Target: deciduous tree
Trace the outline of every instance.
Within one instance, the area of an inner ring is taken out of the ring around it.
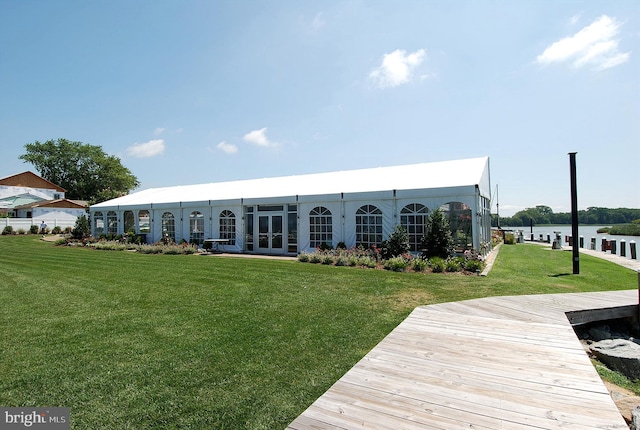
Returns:
[[[123,166],[119,158],[105,153],[101,147],[80,142],[73,142],[66,139],[47,140],[43,143],[36,141],[25,145],[26,153],[18,157],[24,161],[32,164],[42,177],[66,189],[68,198],[86,200],[91,204],[100,202],[126,194],[140,185],[138,180],[129,169]]]

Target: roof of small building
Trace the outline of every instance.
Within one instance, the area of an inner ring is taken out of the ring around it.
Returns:
[[[186,202],[193,202],[211,200],[224,200],[280,197],[302,195],[321,195],[345,193],[358,193],[391,190],[412,190],[481,185],[485,175],[488,171],[489,157],[467,159],[355,170],[257,179],[147,189],[93,205],[92,208]]]
[[[65,189],[41,177],[30,171],[26,171],[21,173],[16,174],[2,178],[0,178],[0,185],[9,186],[23,187],[47,189],[52,189],[59,192],[66,192]]]
[[[87,207],[87,202],[80,200],[74,200],[63,198],[65,199],[59,199],[39,201],[28,203],[20,206],[16,206],[14,209],[18,210],[19,209],[44,208],[44,207],[55,208],[69,208],[78,209]]]

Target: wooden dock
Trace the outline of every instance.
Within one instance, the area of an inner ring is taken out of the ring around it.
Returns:
[[[419,307],[293,422],[288,429],[529,429],[629,429],[572,329],[570,318],[575,317],[581,323],[589,320],[588,310],[599,309],[598,316],[621,317],[637,311],[638,290],[612,292],[496,297]]]

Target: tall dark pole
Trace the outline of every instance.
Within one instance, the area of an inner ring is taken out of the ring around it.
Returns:
[[[569,153],[570,159],[571,194],[571,209],[572,231],[572,243],[573,265],[573,274],[579,274],[580,272],[579,256],[578,219],[577,194],[576,158],[576,152]]]

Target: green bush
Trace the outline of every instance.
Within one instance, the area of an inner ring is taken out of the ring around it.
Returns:
[[[397,225],[394,230],[394,232],[390,234],[388,239],[383,241],[380,246],[382,259],[386,260],[406,254],[410,251],[409,239],[406,230],[403,226]]]
[[[361,256],[359,257],[358,258],[358,265],[361,266],[369,268],[374,268],[378,265],[375,259],[369,256]]]
[[[433,257],[429,259],[429,264],[431,268],[434,273],[440,273],[444,272],[445,266],[445,261],[443,258],[439,257]]]
[[[311,254],[309,258],[309,262],[313,264],[318,264],[322,262],[322,258],[321,254],[320,254],[316,252],[316,253]]]
[[[467,260],[464,265],[464,269],[468,271],[473,272],[482,271],[484,267],[484,263],[481,261],[476,259],[474,260]]]
[[[450,258],[445,261],[445,268],[446,272],[456,272],[460,271],[461,267],[461,264],[459,258]]]
[[[39,230],[39,227],[36,225],[32,225],[29,230],[30,233],[33,234],[38,234]]]
[[[394,257],[384,261],[383,265],[384,269],[393,271],[398,272],[403,272],[407,268],[409,264],[407,260],[402,257]]]
[[[55,226],[52,230],[52,234],[61,234],[62,232],[62,228],[59,226]]]
[[[333,255],[329,254],[330,253],[325,253],[321,258],[322,260],[322,264],[327,265],[331,265],[334,263],[334,259]]]
[[[412,265],[412,270],[416,272],[423,272],[427,269],[428,265],[428,261],[421,258],[415,258],[412,262],[411,267]]]
[[[298,255],[298,261],[303,262],[309,262],[309,257],[311,256],[307,253],[305,252],[303,252]]]
[[[89,222],[85,216],[81,214],[76,220],[74,227],[71,232],[72,237],[75,239],[81,240],[86,238],[90,236],[91,234]]]
[[[335,261],[335,265],[338,266],[345,266],[349,265],[349,260],[346,256],[342,255],[339,255],[336,259]]]
[[[450,225],[442,210],[436,209],[428,217],[424,236],[421,241],[421,248],[424,250],[422,256],[428,259],[435,257],[439,257],[443,259],[448,258],[452,253],[454,244],[450,229]]]
[[[8,225],[6,226],[5,226],[2,232],[2,235],[10,235],[14,234],[13,229],[13,227],[9,225]]]

